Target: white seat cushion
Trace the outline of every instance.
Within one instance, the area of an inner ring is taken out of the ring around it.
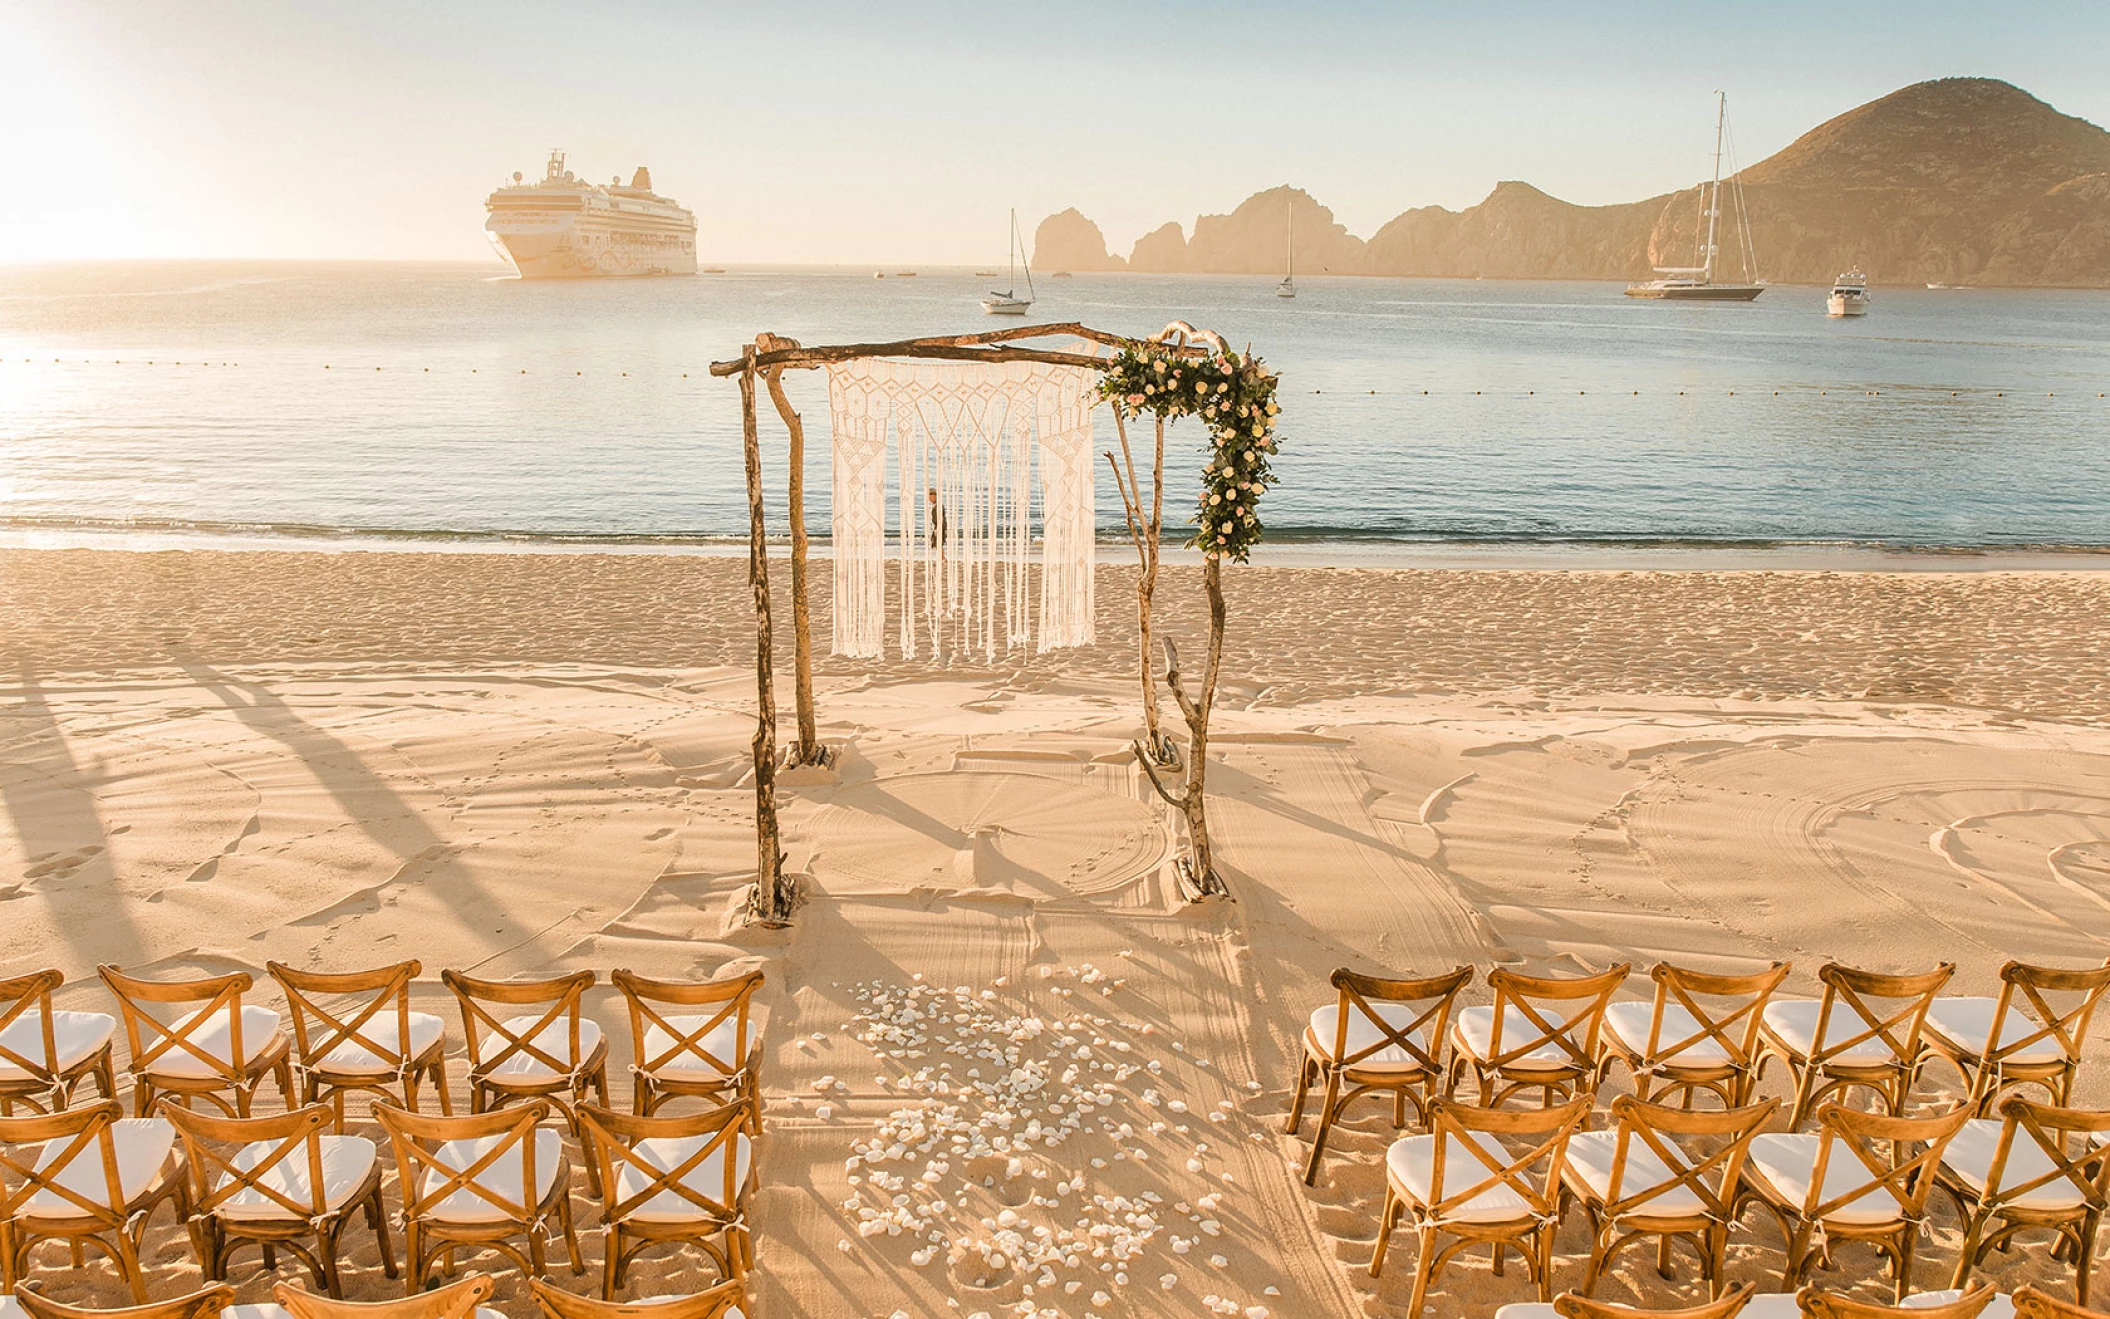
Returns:
[[[1454,1044],[1475,1060],[1486,1061],[1495,1056],[1493,1033],[1495,1014],[1492,1006],[1471,1006],[1460,1011],[1453,1032]],[[1505,1067],[1518,1071],[1562,1069],[1575,1066],[1574,1058],[1558,1045],[1549,1041],[1505,1063]],[[1542,1036],[1544,1031],[1514,1007],[1505,1007],[1501,1045],[1505,1053]],[[1541,1012],[1551,1024],[1558,1025],[1560,1017],[1557,1011]],[[1574,1041],[1580,1049],[1580,1039]]]
[[[276,1304],[270,1303],[235,1304],[224,1308],[220,1311],[220,1319],[292,1319],[291,1312]],[[475,1312],[476,1319],[507,1319],[501,1312],[487,1307],[478,1307]],[[10,1312],[0,1309],[0,1319],[16,1319],[20,1312]]]
[[[0,1319],[26,1319],[26,1313],[12,1295],[0,1295]]]
[[[220,1075],[232,1055],[231,1014],[225,1007],[214,1009],[198,1026],[185,1030],[187,1024],[200,1018],[201,1012],[184,1013],[169,1024],[172,1031],[181,1033],[191,1048],[182,1043],[172,1043],[148,1067],[149,1075],[199,1080]],[[275,1044],[281,1019],[279,1012],[266,1007],[244,1004],[241,1009],[243,1065],[268,1051]],[[198,1049],[223,1066],[216,1068],[190,1049]],[[164,1042],[159,1036],[151,1043],[142,1041],[146,1048]]]
[[[152,1188],[170,1161],[176,1137],[172,1126],[162,1118],[126,1118],[111,1123],[110,1134],[118,1170],[117,1205],[102,1161],[99,1142],[87,1142],[51,1180],[93,1204],[115,1208],[133,1201]],[[49,1189],[40,1189],[27,1199],[21,1215],[46,1220],[84,1217],[79,1205]],[[52,1172],[51,1165],[73,1142],[69,1136],[44,1143],[31,1164],[41,1173]]]
[[[92,1056],[111,1041],[117,1022],[107,1014],[52,1010],[54,1057],[46,1058],[43,1037],[43,1012],[32,1008],[0,1031],[0,1048],[40,1063],[55,1074],[61,1074]],[[0,1057],[0,1081],[28,1079],[30,1073]]]
[[[444,1031],[444,1024],[438,1016],[414,1012],[409,1014],[409,1049],[405,1051],[399,1038],[399,1018],[393,1010],[385,1010],[360,1026],[357,1033],[387,1051],[390,1056],[384,1057],[355,1039],[346,1039],[314,1062],[317,1069],[337,1074],[354,1075],[386,1075],[396,1070],[392,1055],[401,1055],[406,1061],[418,1058],[439,1041]],[[327,1038],[336,1032],[324,1027],[323,1036]]]
[[[1387,1153],[1388,1176],[1393,1185],[1415,1203],[1426,1207],[1433,1203],[1437,1195],[1431,1185],[1437,1136],[1417,1134],[1394,1141]],[[1445,1215],[1452,1221],[1489,1222],[1518,1222],[1534,1216],[1530,1204],[1506,1183],[1494,1183]],[[1447,1136],[1449,1144],[1445,1152],[1443,1196],[1454,1196],[1495,1175],[1457,1136]],[[1499,1165],[1506,1165],[1513,1159],[1491,1135],[1472,1132],[1472,1139]]]
[[[536,1175],[534,1188],[526,1187],[522,1142],[517,1141],[473,1180],[512,1206],[524,1205],[530,1215],[549,1193],[559,1173],[563,1152],[559,1133],[543,1127],[534,1131]],[[504,1221],[508,1216],[500,1207],[465,1187],[459,1187],[426,1209],[427,1217],[460,1223]],[[461,1170],[471,1166],[494,1146],[509,1138],[502,1135],[477,1139],[445,1142],[434,1151],[436,1161],[448,1169]],[[419,1175],[419,1197],[435,1193],[445,1180],[442,1174],[428,1168]]]
[[[1942,1162],[1956,1176],[1974,1190],[1983,1195],[1997,1149],[2003,1122],[1993,1119],[1971,1119],[1944,1149]],[[2022,1185],[2054,1172],[2053,1162],[2027,1133],[2018,1129],[2001,1176],[2002,1186]],[[2011,1201],[2017,1205],[2034,1209],[2065,1209],[2081,1207],[2084,1199],[2070,1181],[2062,1176]]]
[[[1649,1001],[1627,1001],[1610,1004],[1606,1010],[1605,1029],[1634,1055],[1647,1057],[1650,1046],[1650,1028],[1653,1017],[1653,1003]],[[1668,1047],[1690,1039],[1703,1029],[1699,1020],[1681,1004],[1666,1002],[1657,1044]],[[1694,1066],[1718,1066],[1730,1063],[1730,1054],[1716,1039],[1707,1035],[1687,1045],[1665,1061]],[[1739,1027],[1749,1022],[1745,1017]]]
[[[1763,1179],[1791,1204],[1799,1208],[1807,1205],[1810,1186],[1822,1137],[1820,1133],[1762,1133],[1752,1141],[1746,1162],[1747,1175]],[[1898,1200],[1888,1189],[1871,1185],[1872,1175],[1844,1142],[1835,1142],[1826,1169],[1819,1203],[1825,1203],[1863,1187],[1870,1189],[1825,1216],[1829,1223],[1877,1223],[1895,1220],[1902,1210]]]
[[[1761,1012],[1765,1028],[1802,1058],[1813,1057],[1819,1042],[1815,1040],[1821,1008],[1819,999],[1774,999]],[[1881,1063],[1895,1060],[1895,1053],[1880,1035],[1857,1043],[1831,1060],[1859,1064]],[[1835,1041],[1851,1038],[1866,1032],[1868,1026],[1852,1008],[1842,1002],[1835,1003],[1826,1030],[1828,1038]],[[1903,1030],[1901,1025],[1892,1031],[1902,1038]],[[1871,1004],[1872,1010],[1882,1013],[1883,1008]]]
[[[377,1149],[371,1140],[356,1136],[320,1135],[319,1139],[323,1179],[324,1207],[329,1210],[341,1209],[373,1170]],[[296,1150],[271,1167],[259,1181],[298,1205],[313,1205],[307,1151]],[[216,1208],[218,1215],[231,1219],[276,1220],[301,1217],[256,1189],[245,1187]],[[236,1152],[232,1163],[244,1172],[254,1168],[283,1142],[269,1141],[248,1145]],[[232,1179],[225,1173],[216,1182],[216,1189]]]
[[[657,1170],[666,1172],[678,1167],[711,1139],[698,1137],[640,1139],[631,1150]],[[662,1190],[626,1214],[626,1219],[663,1223],[695,1221],[705,1217],[702,1209],[673,1191]],[[722,1144],[678,1180],[704,1199],[722,1203],[725,1196],[724,1168],[725,1148]],[[610,1201],[626,1201],[643,1193],[652,1179],[641,1170],[625,1162],[619,1169],[617,1194]],[[744,1185],[751,1158],[750,1141],[744,1133],[734,1135],[734,1190]]]
[[[570,1056],[570,1028],[568,1020],[561,1015],[531,1037],[533,1046],[551,1057],[572,1064],[566,1071],[555,1071],[523,1049],[488,1069],[480,1068],[485,1074],[511,1081],[527,1081],[559,1078],[578,1068],[601,1045],[602,1031],[595,1022],[583,1019],[579,1023],[579,1052],[576,1058]],[[510,1046],[506,1039],[492,1032],[479,1035],[480,1058],[495,1057]],[[504,1019],[505,1028],[517,1036],[529,1031],[541,1017],[539,1013]]]
[[[1751,1298],[1750,1303],[1741,1311],[1739,1319],[1803,1319],[1803,1312],[1792,1294],[1774,1293],[1759,1293]],[[1556,1319],[1556,1311],[1550,1303],[1520,1302],[1503,1306],[1495,1311],[1494,1319]],[[2003,1300],[1996,1300],[1983,1314],[1982,1319],[2013,1319],[2013,1308]],[[1905,1304],[1909,1309],[1916,1302],[1932,1292],[1908,1298]]]
[[[1987,997],[1936,998],[1930,1006],[1926,1020],[1927,1031],[1968,1054],[1984,1056],[1992,1031],[1993,1019],[1998,1009],[1998,999]],[[2001,1022],[2000,1039],[1996,1048],[2007,1048],[2045,1029],[2034,1018],[2012,1006]],[[2065,1056],[2054,1035],[2047,1035],[2004,1059],[2014,1063],[2052,1063],[2061,1061]]]
[[[1578,1181],[1587,1187],[1598,1204],[1608,1203],[1612,1199],[1611,1181],[1617,1141],[1617,1131],[1576,1132],[1568,1144],[1565,1168],[1571,1183]],[[1673,1170],[1637,1136],[1630,1139],[1618,1194],[1627,1198],[1671,1178]],[[1677,1216],[1705,1213],[1705,1203],[1687,1187],[1678,1185],[1627,1212],[1639,1214]]]
[[[1908,1310],[1934,1308],[1960,1300],[1963,1293],[1957,1290],[1940,1290],[1912,1294],[1901,1302],[1899,1308]],[[1979,1319],[2014,1319],[2016,1311],[2011,1297],[2005,1294],[1996,1294],[1987,1306],[1979,1314]],[[1743,1316],[1751,1316],[1752,1310],[1747,1308]]]
[[[728,1061],[736,1072],[744,1061],[745,1041],[741,1039],[737,1017],[727,1017],[705,1034],[696,1046],[687,1047],[674,1057],[652,1069],[652,1075],[661,1079],[680,1081],[707,1082],[722,1080],[728,1075],[697,1051],[699,1047],[714,1056]],[[648,1026],[644,1038],[644,1061],[659,1058],[711,1018],[709,1014],[666,1016],[676,1033],[672,1034],[657,1025]]]
[[[1337,1002],[1318,1008],[1309,1018],[1307,1039],[1319,1056],[1333,1058],[1339,1030],[1341,1005]],[[1355,1071],[1376,1073],[1391,1072],[1410,1073],[1423,1069],[1423,1064],[1399,1045],[1387,1043],[1382,1049],[1352,1065]],[[1351,1006],[1348,1011],[1348,1055],[1352,1056],[1386,1038],[1363,1010]],[[1411,1003],[1373,1002],[1368,1006],[1398,1034],[1420,1015],[1420,1006]],[[1416,1030],[1407,1033],[1417,1047],[1427,1051],[1428,1045],[1423,1032]]]

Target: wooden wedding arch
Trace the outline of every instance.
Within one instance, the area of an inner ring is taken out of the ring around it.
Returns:
[[[795,703],[799,737],[785,758],[791,765],[826,765],[833,753],[818,740],[812,684],[812,648],[808,587],[808,537],[804,516],[804,424],[782,387],[783,373],[872,358],[926,359],[997,364],[1031,363],[1106,371],[1113,359],[1093,349],[1120,351],[1146,343],[1176,343],[1179,353],[1200,357],[1223,343],[1180,322],[1145,342],[1072,322],[1017,327],[981,333],[813,347],[764,331],[734,359],[712,362],[713,377],[738,377],[741,394],[743,447],[749,518],[749,574],[756,625],[757,726],[751,743],[758,853],[757,879],[747,908],[750,920],[774,926],[788,921],[796,895],[785,876],[776,801],[777,741],[773,627],[757,407],[757,381],[765,388],[788,433],[787,515],[790,525],[791,602],[793,613]],[[1086,350],[1070,351],[1034,345],[1027,340],[1077,340]]]

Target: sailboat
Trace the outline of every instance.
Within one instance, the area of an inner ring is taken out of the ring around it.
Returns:
[[[1278,298],[1295,298],[1296,294],[1293,277],[1294,202],[1292,201],[1289,209],[1288,226],[1285,249],[1285,277],[1276,287],[1275,294]]]
[[[1022,244],[1016,219],[1015,208],[1011,212],[1010,278],[1005,291],[988,293],[980,302],[986,315],[1024,315],[1035,299],[1029,261],[1025,262],[1028,296],[1022,300],[1015,296],[1016,273],[1021,261]]]
[[[1765,290],[1759,283],[1716,283],[1714,277],[1717,229],[1721,214],[1722,186],[1721,171],[1726,114],[1726,95],[1718,91],[1718,108],[1713,181],[1703,192],[1705,230],[1699,253],[1700,264],[1692,267],[1655,267],[1659,279],[1628,285],[1625,296],[1642,299],[1751,302]],[[1738,213],[1738,229],[1745,276],[1749,279],[1756,262],[1739,174],[1733,180]]]

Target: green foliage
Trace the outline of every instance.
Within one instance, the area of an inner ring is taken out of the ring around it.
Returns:
[[[1211,557],[1243,562],[1264,534],[1257,507],[1262,493],[1276,481],[1268,459],[1276,452],[1277,376],[1265,369],[1258,357],[1229,353],[1201,355],[1161,343],[1139,343],[1124,350],[1104,373],[1098,392],[1130,418],[1149,413],[1163,420],[1196,415],[1208,425],[1213,446],[1192,524],[1197,528],[1189,543]]]

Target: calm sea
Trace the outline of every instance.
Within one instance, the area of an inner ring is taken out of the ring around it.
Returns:
[[[1272,279],[1082,275],[1041,281],[1034,317],[1146,334],[1179,317],[1249,344],[1283,374],[1281,488],[1268,499],[1273,534],[1307,540],[1877,545],[1914,547],[2110,546],[2110,293],[1878,288],[1865,320],[1827,320],[1820,288],[1775,287],[1750,307],[1635,303],[1610,284],[1308,278],[1294,302],[1274,298]],[[706,372],[765,328],[816,344],[990,328],[970,271],[737,270],[721,275],[625,282],[517,282],[484,265],[134,263],[0,269],[0,530],[245,533],[458,539],[714,540],[744,533],[737,387]],[[825,385],[809,373],[791,381],[812,428],[813,523],[826,528]],[[1179,427],[1178,491],[1192,485],[1201,436]],[[1111,537],[1119,507],[1102,471],[1100,517]],[[776,462],[770,484],[782,492],[781,436],[764,408]]]

